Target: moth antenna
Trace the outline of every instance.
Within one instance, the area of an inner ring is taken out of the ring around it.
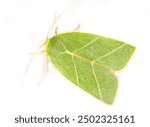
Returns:
[[[57,28],[58,30],[57,24],[58,20],[59,20],[63,13],[62,11],[62,13],[58,15],[56,13],[54,17],[55,17],[53,22],[51,26],[48,31],[46,38],[47,39],[48,39],[51,32],[54,27],[55,29],[55,36],[57,33]]]

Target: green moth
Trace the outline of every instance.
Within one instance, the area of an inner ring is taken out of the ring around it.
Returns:
[[[64,33],[56,35],[51,38],[46,40],[46,50],[47,56],[57,69],[68,79],[76,85],[88,93],[100,100],[108,104],[112,104],[115,97],[118,86],[118,82],[114,72],[117,71],[121,70],[127,63],[132,55],[135,49],[135,47],[133,46],[117,40],[92,34],[79,32],[66,32],[68,33]]]

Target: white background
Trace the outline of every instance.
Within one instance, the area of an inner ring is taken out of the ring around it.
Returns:
[[[4,127],[18,127],[16,126],[25,127],[31,127],[64,126],[85,126],[96,127],[100,126],[105,127],[119,126],[126,127],[124,126],[137,127],[146,126],[150,125],[149,121],[150,105],[150,83],[149,79],[150,75],[150,15],[150,5],[149,0],[0,0],[0,125]],[[117,95],[113,105],[110,106],[94,98],[81,90],[65,78],[50,64],[49,67],[49,71],[44,80],[40,86],[36,85],[42,70],[42,64],[43,60],[42,56],[36,56],[29,69],[28,75],[24,82],[22,80],[24,71],[29,60],[29,53],[34,52],[44,41],[48,30],[54,19],[54,15],[63,12],[62,16],[58,23],[58,32],[72,31],[79,22],[81,25],[80,31],[93,33],[122,40],[136,46],[136,51],[129,63],[123,70],[117,74],[119,81],[119,87]],[[14,118],[20,115],[27,117],[33,115],[44,117],[44,116],[48,117],[52,115],[57,116],[63,116],[66,114],[69,116],[76,117],[81,114],[96,115],[96,114],[103,115],[114,114],[123,115],[134,115],[136,124],[105,124],[101,125],[95,124],[69,124],[65,125],[59,124],[52,125],[46,124],[15,124]]]

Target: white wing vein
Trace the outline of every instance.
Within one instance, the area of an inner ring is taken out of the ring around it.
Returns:
[[[122,45],[118,47],[107,53],[99,57],[92,61],[96,61],[100,59],[108,56],[112,54],[118,50],[124,47],[126,44],[122,44]]]
[[[70,52],[69,51],[65,45],[64,45],[63,41],[60,41],[62,45],[66,51],[66,52]]]
[[[74,51],[73,53],[75,53],[82,50],[96,41],[101,37],[97,37],[99,38],[96,38],[90,42],[86,44],[80,48]]]
[[[96,82],[99,94],[100,99],[103,100],[102,95],[101,89],[100,88],[100,84],[98,82],[97,76],[96,76],[94,68],[93,63],[91,63],[92,71]]]
[[[72,59],[74,66],[75,73],[76,75],[77,85],[79,85],[79,79],[77,69],[76,64],[74,59],[74,55],[72,55]]]

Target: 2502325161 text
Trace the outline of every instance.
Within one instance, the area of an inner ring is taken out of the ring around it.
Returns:
[[[34,116],[24,117],[20,115],[17,117],[15,117],[15,123],[38,123],[36,124],[41,123],[50,123],[55,124],[60,123],[64,124],[71,123],[77,123],[81,124],[84,123],[82,124],[91,123],[102,124],[106,124],[113,123],[111,124],[120,123],[118,124],[126,123],[124,124],[132,123],[130,124],[135,123],[135,119],[134,115],[123,115],[125,116],[121,115],[78,115],[73,117],[67,116],[69,115],[58,116],[42,117]]]

